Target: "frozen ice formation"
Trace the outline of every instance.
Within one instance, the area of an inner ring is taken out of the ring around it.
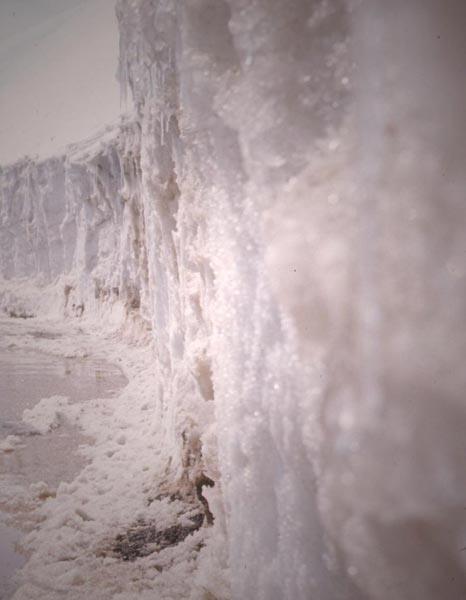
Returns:
[[[18,281],[27,302],[36,306],[14,308],[14,299],[8,295],[8,311],[20,316],[27,316],[43,311],[58,315],[78,316],[86,311],[95,312],[98,304],[105,298],[109,305],[111,300],[120,299],[128,311],[140,304],[140,295],[144,295],[144,248],[139,238],[143,218],[138,213],[137,187],[138,183],[139,131],[136,124],[124,122],[116,129],[110,128],[95,139],[70,148],[68,153],[39,162],[27,159],[3,168],[1,172],[2,200],[1,208],[2,232],[0,243],[2,252],[1,275],[7,281]],[[30,288],[41,290],[35,294]]]
[[[67,407],[68,403],[68,398],[63,396],[52,396],[52,397],[41,399],[39,403],[35,405],[32,409],[25,409],[23,415],[22,419],[25,424],[30,426],[32,431],[36,430],[36,433],[45,434],[60,426],[63,417],[62,412],[63,407]]]
[[[430,600],[463,598],[466,590],[465,354],[466,275],[465,135],[464,4],[455,0],[414,2],[298,0],[120,0],[116,6],[120,27],[120,77],[123,89],[134,97],[135,117],[91,143],[41,162],[23,161],[1,169],[1,306],[12,315],[44,314],[90,322],[98,318],[137,337],[151,332],[160,384],[154,395],[168,447],[176,449],[166,461],[172,482],[194,481],[201,470],[217,484],[206,493],[218,527],[225,523],[233,598],[256,600]]]

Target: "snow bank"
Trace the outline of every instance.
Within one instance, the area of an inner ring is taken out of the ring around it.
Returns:
[[[98,320],[136,333],[152,330],[157,381],[148,399],[162,446],[157,464],[165,474],[160,488],[188,492],[204,474],[216,484],[205,495],[215,519],[209,543],[199,559],[196,581],[216,597],[212,551],[227,535],[232,597],[258,600],[413,599],[460,598],[465,583],[463,447],[465,371],[462,367],[464,340],[461,324],[465,310],[464,247],[464,123],[461,116],[466,93],[461,73],[465,42],[459,25],[465,11],[452,0],[445,11],[429,0],[415,10],[404,2],[372,3],[245,0],[223,1],[119,0],[120,78],[135,100],[136,119],[102,147],[39,163],[24,162],[2,170],[2,307],[15,315],[45,313],[77,317],[84,326]]]

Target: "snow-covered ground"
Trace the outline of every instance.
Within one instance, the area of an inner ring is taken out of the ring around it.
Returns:
[[[56,397],[44,401],[25,417],[45,430],[59,412],[97,440],[86,451],[91,465],[35,509],[40,520],[25,542],[33,552],[16,598],[92,597],[134,598],[268,600],[461,600],[466,584],[464,442],[466,380],[463,321],[466,310],[464,168],[466,84],[463,76],[465,5],[454,0],[422,2],[270,0],[118,0],[117,10],[120,32],[119,74],[123,90],[134,101],[134,112],[103,132],[42,160],[21,160],[0,170],[0,306],[21,341],[48,352],[94,355],[121,363],[130,383],[116,400],[94,399],[82,409]],[[143,537],[155,551],[133,562],[124,560]],[[25,335],[29,327],[61,332],[63,341]]]
[[[18,577],[16,599],[83,598],[185,598],[197,588],[201,598],[204,589],[201,574],[196,573],[199,556],[208,552],[209,584],[220,590],[227,584],[220,578],[223,549],[219,548],[215,557],[211,556],[213,549],[204,550],[210,530],[199,526],[197,520],[204,508],[197,498],[170,497],[176,492],[163,484],[164,460],[171,452],[164,439],[164,432],[158,427],[160,406],[153,402],[153,395],[158,383],[152,355],[148,347],[129,347],[114,337],[86,333],[79,327],[35,320],[20,323],[1,320],[1,348],[17,352],[40,352],[52,361],[66,357],[72,366],[72,360],[114,361],[127,375],[129,383],[121,392],[96,398],[81,391],[73,392],[74,402],[62,395],[49,396],[23,413],[23,421],[34,435],[21,429],[8,436],[0,451],[10,456],[36,439],[36,431],[42,438],[69,425],[76,426],[85,437],[78,451],[87,461],[71,479],[73,460],[65,461],[63,481],[57,485],[46,469],[27,473],[20,480],[14,470],[3,472],[0,488],[0,504],[12,523],[30,532],[21,541],[21,550],[33,555]],[[150,526],[162,534],[160,539],[143,544],[133,543],[134,558],[142,554],[136,561],[123,559],[131,549],[118,542],[118,536],[133,531],[146,532]],[[48,442],[49,452],[58,451],[57,442]],[[69,440],[61,451],[72,452]],[[59,460],[42,454],[53,463]]]

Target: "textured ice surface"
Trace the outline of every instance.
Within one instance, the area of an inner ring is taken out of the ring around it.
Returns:
[[[36,429],[38,433],[44,434],[59,427],[62,416],[61,409],[67,407],[69,398],[62,396],[51,396],[53,397],[43,399],[31,409],[27,409],[24,411],[22,420],[33,429]]]
[[[225,597],[219,583],[225,565],[218,549],[227,535],[232,598],[262,600],[461,599],[465,589],[464,426],[466,420],[463,318],[465,311],[464,111],[466,92],[462,73],[465,44],[462,27],[465,11],[459,2],[329,2],[325,0],[192,0],[119,0],[117,7],[120,30],[120,79],[136,104],[136,118],[106,140],[41,163],[23,162],[2,170],[2,307],[13,316],[38,314],[79,319],[83,327],[104,322],[138,338],[152,330],[156,382],[148,399],[161,449],[156,463],[164,470],[164,487],[190,490],[202,472],[216,483],[205,495],[215,518],[213,533],[197,564],[191,597]]]

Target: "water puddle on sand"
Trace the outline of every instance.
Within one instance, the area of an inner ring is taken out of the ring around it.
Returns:
[[[0,600],[6,600],[14,594],[14,573],[27,560],[19,553],[17,545],[22,535],[21,531],[11,526],[12,522],[21,524],[21,513],[25,508],[15,506],[15,498],[12,490],[29,488],[31,483],[46,482],[48,489],[55,489],[61,481],[71,481],[85,465],[85,459],[76,452],[80,444],[90,442],[76,428],[63,424],[45,435],[37,435],[21,421],[23,410],[34,407],[41,399],[56,395],[68,396],[71,402],[82,402],[97,398],[109,398],[126,385],[127,380],[118,368],[110,364],[90,359],[62,358],[33,351],[14,348],[0,351],[0,442],[10,436],[16,436],[17,442],[10,451],[0,451],[0,492],[5,492],[9,502],[2,502],[1,498],[4,494],[0,493]]]
[[[7,516],[0,511],[0,598],[3,600],[11,597],[16,589],[12,580],[12,575],[18,569],[25,564],[26,558],[18,552],[16,546],[22,534],[18,530],[8,527],[2,522]]]

